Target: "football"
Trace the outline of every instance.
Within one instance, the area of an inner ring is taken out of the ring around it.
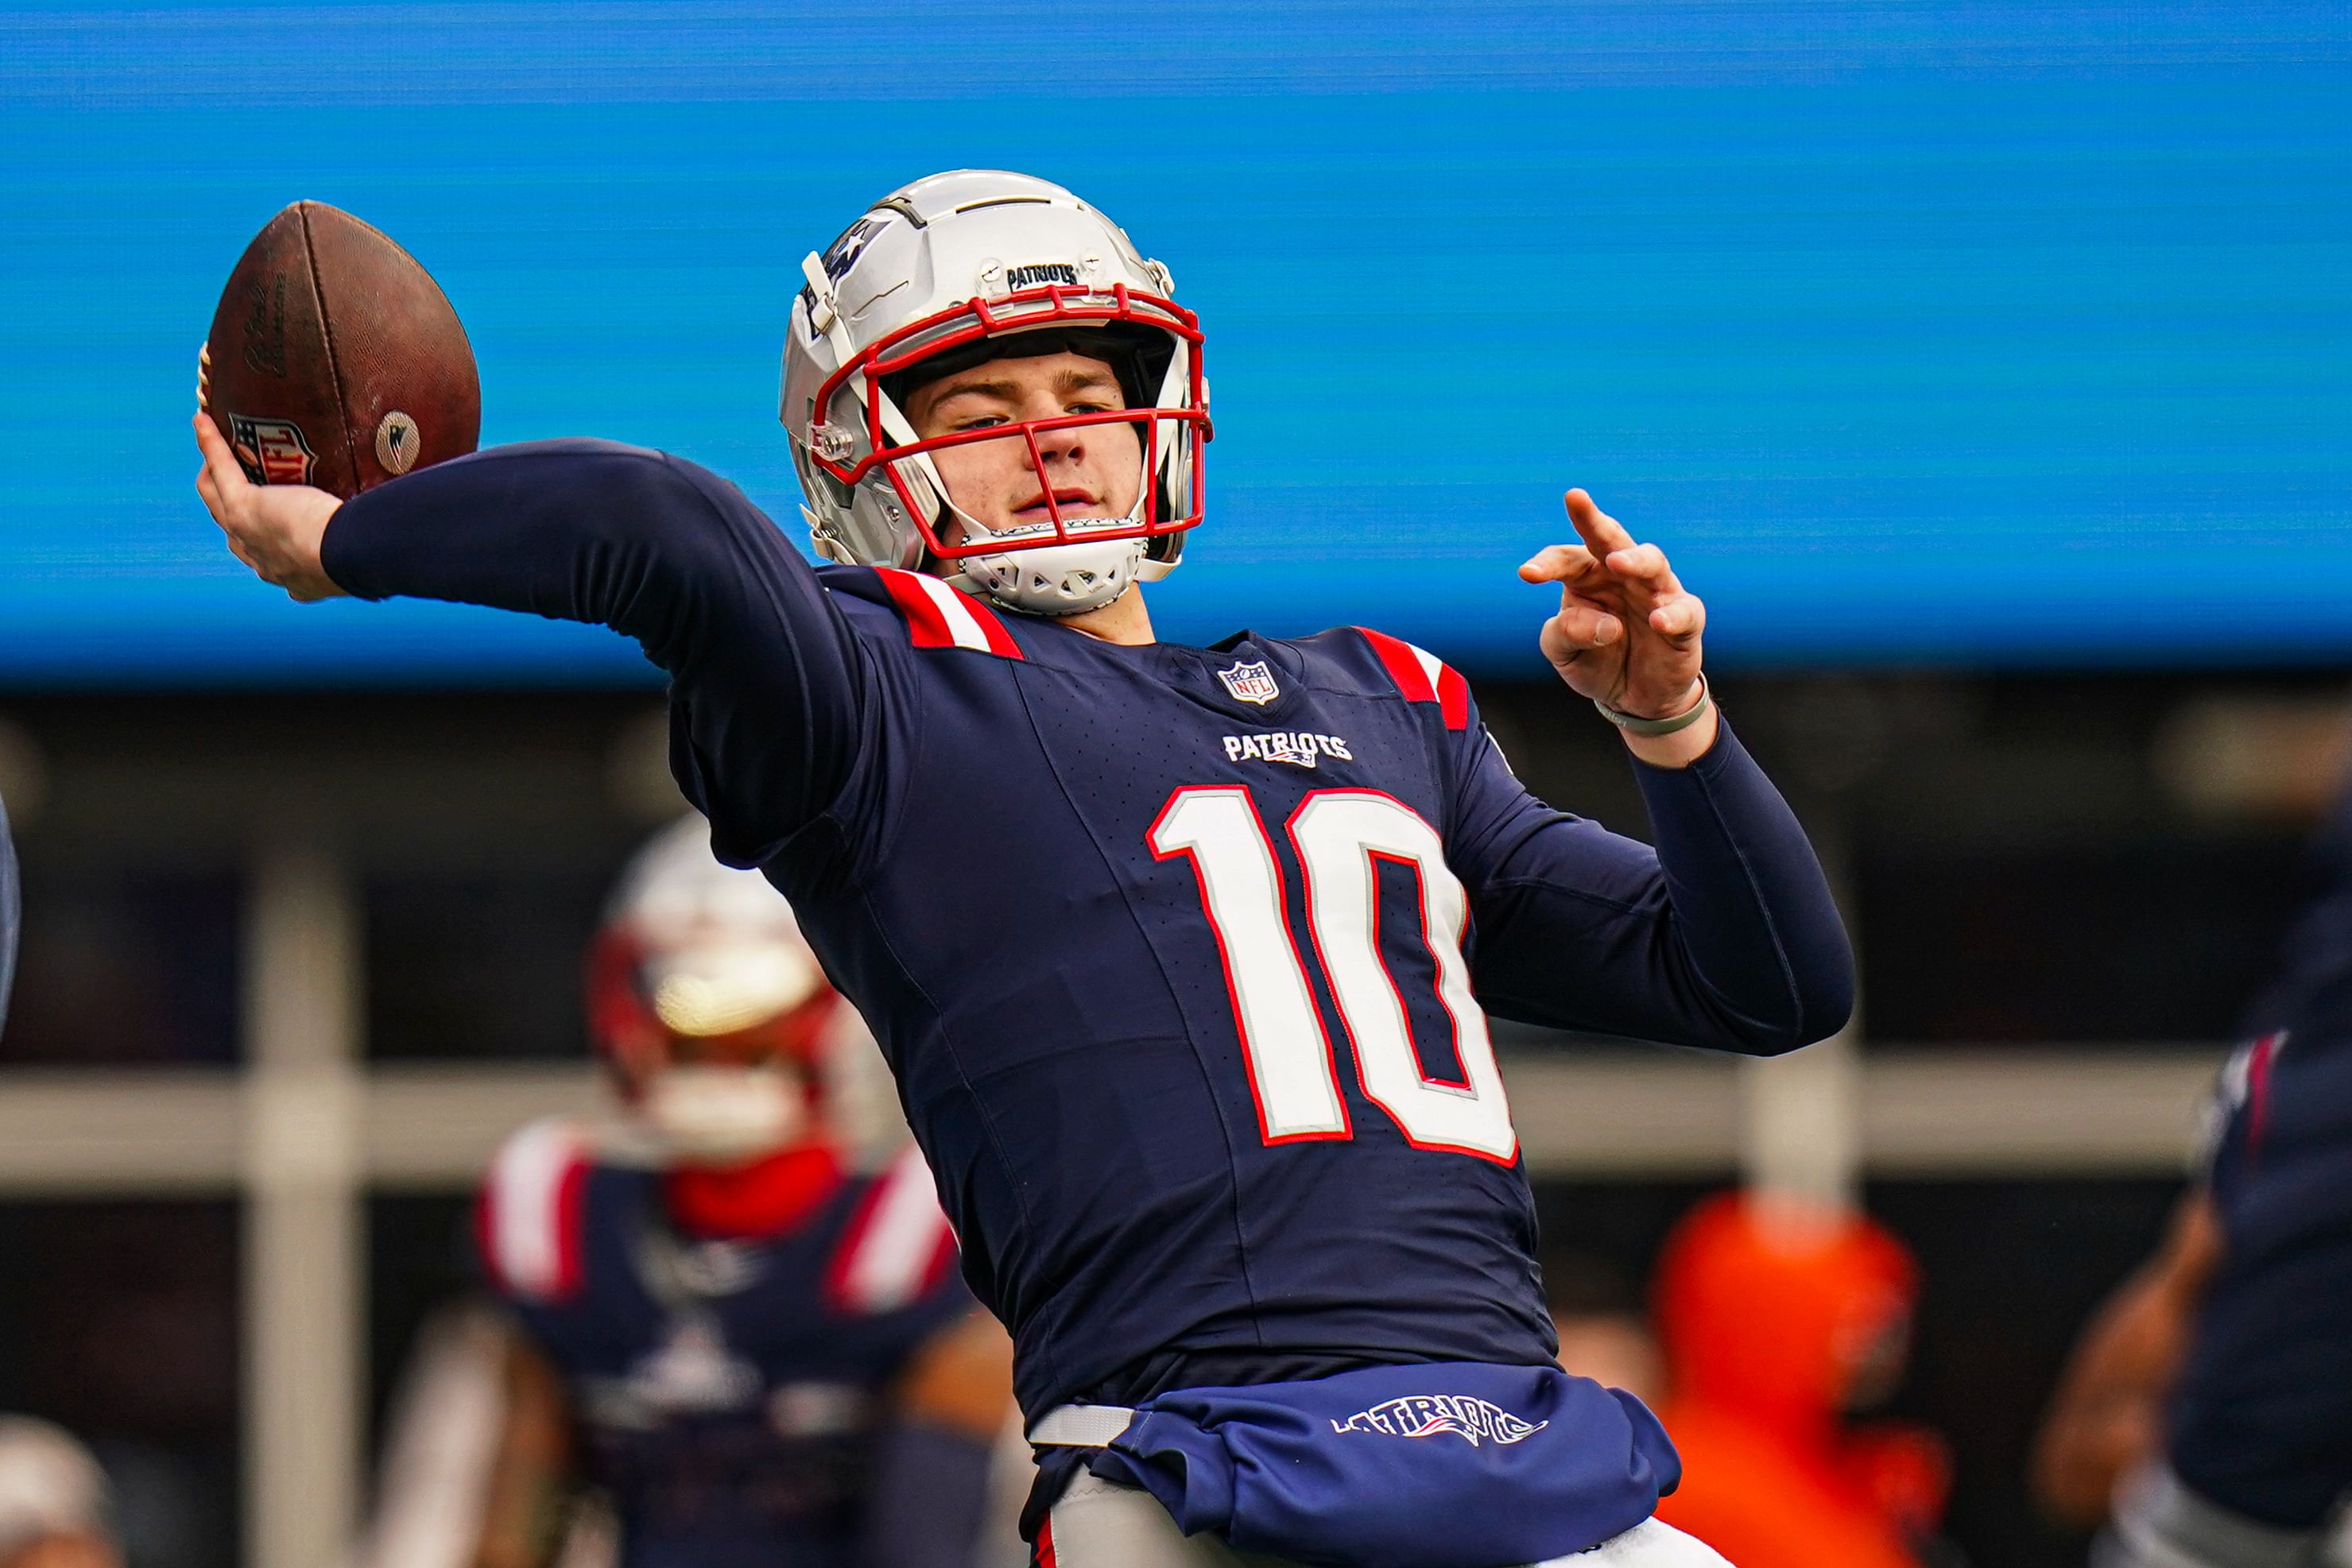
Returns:
[[[434,279],[405,250],[380,231],[333,206],[304,200],[284,208],[256,235],[236,263],[220,299],[200,360],[198,394],[255,483],[314,486],[345,498],[422,466],[474,451],[478,440],[479,382],[469,342],[454,309]]]

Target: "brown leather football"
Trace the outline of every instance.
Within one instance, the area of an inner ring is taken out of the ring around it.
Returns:
[[[256,483],[311,485],[346,498],[406,472],[476,450],[479,434],[480,389],[470,345],[457,315],[436,282],[406,251],[381,232],[331,205],[303,200],[282,210],[260,231],[240,257],[223,293],[200,361],[199,395]]]

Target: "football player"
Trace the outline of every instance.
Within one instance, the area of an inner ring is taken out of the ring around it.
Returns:
[[[2290,929],[2277,974],[2245,1019],[2247,1036],[2221,1073],[2203,1167],[2158,1253],[2116,1292],[2078,1342],[2044,1422],[2036,1455],[2035,1490],[2054,1515],[2087,1528],[2115,1516],[2093,1552],[2100,1568],[2300,1568],[2352,1562],[2352,797],[2347,797],[2317,844],[2318,870],[2327,884]]]
[[[481,1197],[478,1229],[488,1279],[515,1320],[502,1375],[504,1417],[482,1500],[478,1565],[535,1568],[556,1560],[574,1497],[584,1485],[610,1504],[622,1568],[966,1568],[987,1503],[990,1453],[1012,1412],[1009,1344],[955,1276],[953,1241],[921,1161],[909,1149],[877,1176],[851,1173],[824,1115],[827,1057],[865,1044],[856,1017],[826,981],[783,899],[757,874],[719,865],[699,817],[661,833],[629,869],[590,962],[591,1027],[639,1147],[602,1148],[581,1127],[544,1121],[517,1133],[496,1157]]]
[[[1623,735],[1651,815],[1655,850],[1537,801],[1510,773],[1459,674],[1423,650],[1370,630],[1179,646],[1156,640],[1142,586],[1172,571],[1203,512],[1208,410],[1199,322],[1120,229],[1063,188],[1019,174],[960,170],[892,192],[804,267],[787,332],[782,402],[822,567],[812,569],[739,491],[688,462],[613,444],[569,440],[497,449],[417,472],[340,506],[321,491],[252,486],[207,418],[198,487],[240,559],[296,597],[422,595],[612,625],[669,673],[674,769],[727,863],[758,867],[791,898],[828,971],[877,1030],[962,1245],[966,1279],[1014,1333],[1016,1389],[1042,1461],[1025,1526],[1040,1563],[1090,1568],[1223,1563],[1237,1552],[1422,1568],[1494,1568],[1599,1548],[1590,1565],[1717,1561],[1650,1516],[1677,1462],[1646,1409],[1559,1371],[1535,1262],[1532,1204],[1486,1016],[1765,1054],[1828,1036],[1851,1009],[1851,957],[1831,896],[1797,821],[1720,718],[1700,669],[1705,612],[1662,553],[1571,489],[1573,542],[1540,549],[1517,576],[1560,591],[1538,642],[1550,666]]]

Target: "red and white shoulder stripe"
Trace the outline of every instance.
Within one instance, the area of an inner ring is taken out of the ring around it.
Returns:
[[[1408,701],[1435,703],[1448,730],[1463,730],[1468,727],[1469,692],[1465,678],[1427,651],[1397,638],[1366,628],[1356,627],[1381,660],[1398,690]]]
[[[918,1151],[910,1146],[893,1161],[864,1194],[841,1239],[828,1268],[824,1296],[835,1311],[850,1314],[882,1314],[914,1303],[940,1282],[956,1258],[956,1238],[938,1203],[932,1176]]]
[[[558,1117],[530,1123],[509,1137],[494,1156],[481,1192],[477,1218],[478,1246],[494,1284],[505,1294],[528,1301],[555,1303],[577,1292],[583,1281],[583,1199],[593,1158],[579,1127]]]
[[[896,569],[876,568],[877,573],[908,626],[914,645],[919,648],[962,648],[1017,661],[1024,657],[993,609],[929,574]]]
[[[2253,1040],[2248,1049],[2246,1065],[2246,1145],[2249,1160],[2259,1158],[2269,1115],[2271,1101],[2271,1080],[2274,1064],[2288,1038],[2288,1031],[2279,1030]]]

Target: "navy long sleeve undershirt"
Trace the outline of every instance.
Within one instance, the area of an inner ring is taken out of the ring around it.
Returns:
[[[702,468],[657,453],[602,441],[563,440],[499,446],[420,471],[357,497],[334,514],[321,545],[322,565],[338,586],[361,598],[414,597],[465,602],[606,626],[632,638],[671,677],[673,768],[689,799],[710,819],[720,858],[743,866],[766,862],[781,842],[830,806],[848,778],[858,747],[871,739],[872,674],[811,569],[740,490]]]
[[[1475,988],[1488,1011],[1525,1022],[1769,1055],[1824,1039],[1846,1022],[1853,999],[1852,955],[1829,889],[1796,816],[1725,723],[1710,750],[1685,768],[1632,762],[1651,821],[1655,849],[1554,810],[1521,788],[1491,742],[1475,736],[1447,852],[1473,900]],[[1560,955],[1574,952],[1580,971],[1612,977],[1606,988],[1577,984],[1563,974]]]

